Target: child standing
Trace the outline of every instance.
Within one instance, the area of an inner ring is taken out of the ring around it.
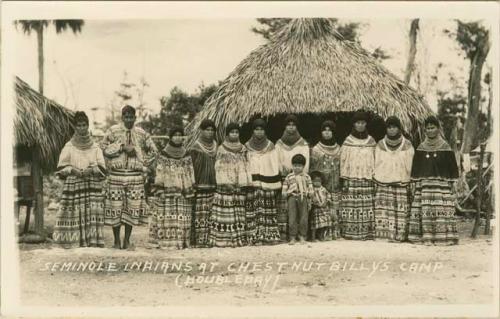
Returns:
[[[326,240],[327,234],[332,226],[332,222],[335,220],[331,213],[332,211],[332,200],[331,195],[323,185],[323,177],[322,173],[318,171],[315,171],[310,174],[312,181],[314,190],[312,200],[312,206],[310,218],[311,238],[312,241],[317,241],[318,237],[322,241]]]
[[[298,235],[300,243],[305,243],[305,239],[307,235],[308,223],[308,214],[311,204],[311,200],[313,193],[312,181],[309,175],[303,171],[306,163],[306,159],[302,154],[297,154],[293,156],[291,161],[293,169],[292,173],[287,175],[283,183],[282,196],[287,199],[288,211],[289,235],[289,244],[295,244],[297,235]]]

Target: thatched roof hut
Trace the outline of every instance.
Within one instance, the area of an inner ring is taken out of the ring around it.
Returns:
[[[53,101],[45,97],[33,89],[25,82],[18,77],[15,78],[16,107],[16,113],[14,121],[15,141],[18,160],[23,161],[29,161],[29,156],[35,148],[39,150],[41,165],[44,171],[48,171],[53,170],[56,166],[60,152],[65,144],[71,137],[73,133],[73,112]]]
[[[357,44],[343,39],[335,30],[329,19],[294,19],[268,42],[255,50],[237,66],[221,84],[218,89],[206,102],[203,109],[188,126],[188,131],[194,133],[192,139],[196,136],[200,122],[206,118],[214,120],[218,128],[218,137],[222,138],[224,128],[228,123],[233,121],[243,124],[258,116],[269,118],[271,130],[278,126],[282,129],[283,113],[293,113],[302,116],[307,125],[298,128],[305,137],[309,134],[315,134],[322,119],[328,118],[343,122],[349,122],[346,130],[350,129],[350,113],[360,108],[368,110],[384,118],[391,115],[399,116],[407,132],[414,133],[426,116],[432,113],[422,96],[386,69]],[[280,132],[271,133],[278,137]]]

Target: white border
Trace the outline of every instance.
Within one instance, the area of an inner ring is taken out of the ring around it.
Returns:
[[[65,18],[98,19],[228,19],[264,17],[334,17],[354,19],[389,19],[412,18],[443,19],[452,18],[489,20],[493,27],[491,36],[492,46],[489,54],[495,57],[492,61],[498,61],[499,43],[499,4],[494,2],[318,2],[147,2],[4,2],[2,6],[2,82],[1,142],[2,147],[1,168],[2,185],[1,190],[1,252],[2,314],[12,316],[16,315],[31,316],[117,316],[126,317],[137,316],[146,317],[164,315],[179,317],[184,316],[215,317],[244,317],[261,315],[273,317],[377,316],[397,317],[408,316],[457,317],[499,317],[498,268],[499,259],[498,244],[498,228],[500,198],[498,184],[495,189],[496,207],[496,225],[494,265],[495,273],[495,295],[491,305],[445,305],[381,306],[344,306],[332,307],[306,306],[299,307],[291,305],[284,307],[189,307],[157,307],[153,308],[133,307],[96,308],[82,307],[77,308],[23,307],[19,301],[19,277],[17,264],[18,254],[15,241],[13,205],[12,172],[12,150],[10,146],[13,140],[13,77],[10,62],[16,56],[11,45],[11,37],[13,33],[12,21],[19,19],[58,19]],[[499,135],[500,122],[499,111],[499,64],[494,64],[494,99],[493,103],[495,168],[500,168]],[[499,169],[495,169],[495,180],[500,181]]]

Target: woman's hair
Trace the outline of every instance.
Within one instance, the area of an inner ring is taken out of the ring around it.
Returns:
[[[394,126],[398,127],[400,131],[402,130],[402,126],[401,122],[398,117],[394,116],[389,116],[386,120],[386,124],[385,122],[387,129],[390,126]]]
[[[439,128],[441,127],[440,124],[440,123],[437,117],[433,115],[431,115],[425,119],[424,126],[426,127],[430,124],[432,124]]]
[[[81,111],[77,111],[74,115],[73,121],[75,125],[79,123],[80,122],[84,122],[88,125],[89,125],[89,121],[88,117],[85,112]]]
[[[212,127],[215,131],[216,129],[215,122],[209,119],[204,119],[201,123],[199,127],[201,130],[205,130],[210,127]]]
[[[353,122],[353,124],[357,122],[362,120],[366,122],[370,121],[369,120],[369,115],[366,111],[362,110],[358,110],[354,113],[353,118],[352,124]]]
[[[295,124],[297,127],[298,125],[298,120],[297,116],[293,114],[290,114],[286,116],[285,121],[285,126],[289,124],[291,122]]]
[[[326,127],[330,128],[331,131],[334,131],[335,127],[335,123],[333,121],[329,120],[326,120],[322,123],[321,128],[321,132],[323,132],[324,131]]]
[[[252,129],[254,130],[259,127],[265,130],[267,125],[266,121],[264,119],[260,118],[259,119],[255,119],[252,124]]]
[[[176,133],[181,133],[182,136],[184,136],[184,131],[182,127],[174,127],[170,129],[169,134],[169,138],[172,139],[172,138],[175,134]]]
[[[238,130],[238,132],[240,131],[240,127],[239,124],[235,123],[229,123],[226,127],[225,133],[227,137],[231,131],[234,130]]]

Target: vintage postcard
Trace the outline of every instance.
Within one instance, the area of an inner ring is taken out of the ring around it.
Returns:
[[[499,8],[496,2],[61,2],[8,2],[2,4],[1,134],[2,155],[1,176],[1,314],[7,317],[271,317],[498,317],[499,99]]]

